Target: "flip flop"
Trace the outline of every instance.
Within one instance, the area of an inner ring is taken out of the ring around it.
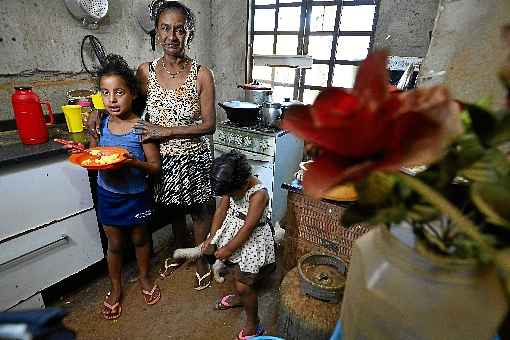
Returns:
[[[185,263],[185,261],[179,262],[169,262],[175,260],[172,258],[167,258],[164,263],[164,267],[160,269],[159,274],[162,279],[168,278],[169,277],[181,266]]]
[[[161,292],[159,287],[156,283],[151,291],[143,290],[142,288],[142,294],[147,305],[153,305],[159,302],[161,298]]]
[[[234,294],[229,294],[220,298],[216,304],[215,307],[216,310],[225,310],[238,307],[242,307],[242,305],[241,303],[233,304],[230,303],[231,300],[237,296]]]
[[[112,320],[116,319],[120,317],[122,312],[122,306],[119,299],[119,301],[118,301],[112,305],[107,302],[106,299],[110,296],[111,292],[108,292],[103,303],[103,308],[101,312],[102,315],[104,319],[108,320]],[[105,312],[105,307],[109,311]]]
[[[202,276],[199,275],[198,272],[195,272],[196,278],[197,279],[196,284],[194,288],[195,290],[200,291],[207,288],[211,285],[212,280],[211,277],[212,273],[210,269],[209,272],[208,272]]]
[[[259,324],[259,325],[256,326],[256,333],[252,335],[244,335],[244,329],[241,330],[237,338],[239,340],[248,340],[253,338],[259,336],[263,335],[265,332],[265,330],[263,326]]]

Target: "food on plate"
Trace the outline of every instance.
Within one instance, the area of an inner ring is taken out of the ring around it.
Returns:
[[[105,165],[112,164],[118,162],[120,159],[120,155],[118,154],[105,155],[101,151],[97,150],[91,150],[91,154],[96,155],[100,155],[100,157],[96,158],[88,158],[84,160],[80,163],[82,166],[88,166]]]

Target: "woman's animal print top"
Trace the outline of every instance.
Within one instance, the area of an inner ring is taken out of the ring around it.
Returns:
[[[147,104],[146,108],[149,122],[158,125],[166,127],[185,126],[197,125],[201,123],[200,99],[197,84],[198,71],[199,67],[194,59],[192,63],[191,69],[184,83],[176,89],[165,89],[158,82],[155,70],[158,62],[160,58],[153,61],[149,70],[148,83]],[[193,154],[205,152],[210,152],[209,139],[205,136],[198,137],[171,139],[162,141],[160,145],[160,155],[172,155]]]

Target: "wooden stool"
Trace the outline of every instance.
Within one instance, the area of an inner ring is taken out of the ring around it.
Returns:
[[[280,335],[287,340],[307,340],[311,339],[318,340],[328,340],[333,332],[340,316],[341,304],[334,304],[318,300],[303,294],[300,287],[298,270],[294,268],[285,276],[280,287],[280,299],[278,325],[278,330]]]

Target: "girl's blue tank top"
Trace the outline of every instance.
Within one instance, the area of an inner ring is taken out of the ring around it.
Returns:
[[[126,166],[116,170],[100,170],[98,174],[97,182],[102,188],[111,192],[122,194],[131,194],[143,192],[148,189],[148,176],[145,172],[133,167]],[[111,117],[107,114],[101,123],[101,132],[99,146],[109,146],[122,147],[128,150],[131,155],[136,159],[144,161],[145,156],[140,138],[140,136],[135,134],[133,130],[128,133],[119,135],[111,133],[108,126]]]

